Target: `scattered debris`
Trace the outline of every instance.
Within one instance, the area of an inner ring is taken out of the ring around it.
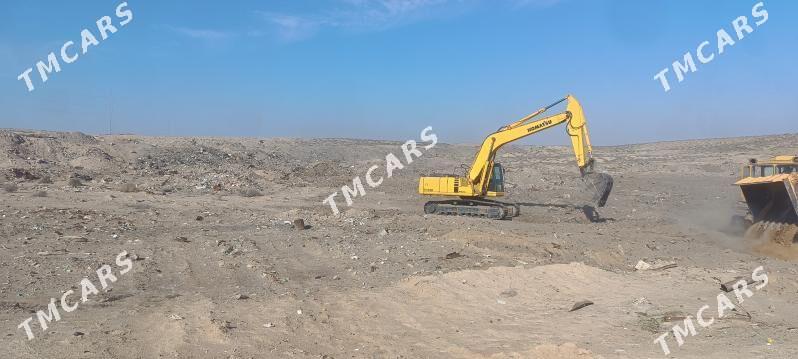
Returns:
[[[463,255],[455,251],[456,252],[453,252],[446,254],[444,258],[448,260],[457,258],[462,257],[463,257]]]
[[[119,187],[119,191],[125,193],[131,193],[138,192],[139,190],[137,185],[132,183],[124,183]]]
[[[639,271],[643,271],[648,270],[651,268],[651,265],[646,262],[642,260],[639,260],[637,264],[635,266],[635,270]]]
[[[303,230],[307,229],[306,225],[305,224],[304,219],[299,218],[294,220],[293,223],[294,228],[298,230]]]
[[[569,311],[570,312],[572,312],[594,304],[592,301],[587,300],[583,300],[583,301],[576,302]]]
[[[20,178],[28,181],[35,180],[39,179],[39,177],[32,173],[28,170],[17,168],[13,168],[12,173],[15,178]]]
[[[500,295],[503,297],[508,297],[506,298],[513,297],[514,297],[518,295],[517,291],[511,288],[510,288],[501,292]]]
[[[749,278],[741,277],[737,277],[737,278],[731,281],[725,282],[727,283],[722,283],[720,287],[722,291],[728,292],[732,291],[737,283],[744,280],[746,283],[746,285],[750,285],[759,282]]]
[[[82,236],[81,236],[67,235],[69,236],[64,236],[60,237],[61,240],[72,241],[72,242],[83,243],[88,242],[88,240],[86,237]]]
[[[252,188],[248,188],[240,191],[240,195],[243,197],[258,197],[263,196],[263,193],[256,189]],[[216,190],[216,186],[214,186],[214,190],[218,192],[218,191],[222,189],[220,185],[219,190]]]
[[[73,177],[68,180],[68,184],[69,186],[75,188],[84,186],[80,179],[76,178]]]
[[[189,241],[189,239],[187,237],[183,236],[179,236],[175,238],[175,241],[184,243],[188,243]]]
[[[652,269],[655,271],[660,271],[674,268],[678,267],[676,263],[671,263]]]

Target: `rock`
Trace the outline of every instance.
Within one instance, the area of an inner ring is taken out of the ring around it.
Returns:
[[[73,336],[81,336],[81,337],[85,335],[83,332],[77,331],[73,333]]]
[[[379,234],[381,236],[385,236],[389,234],[388,230],[386,229],[382,229]]]
[[[189,241],[188,237],[180,236],[175,238],[175,241],[183,243],[188,243]]]
[[[246,300],[250,297],[244,294],[239,294],[234,297],[237,300]]]
[[[263,326],[267,328],[272,328],[276,326],[272,323],[270,322],[263,325]]]
[[[202,221],[204,219],[203,216],[198,216],[194,219],[197,221]]]

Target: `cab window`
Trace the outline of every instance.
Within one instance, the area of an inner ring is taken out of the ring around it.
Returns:
[[[492,192],[504,192],[503,179],[503,170],[500,164],[495,164],[493,170],[492,176],[488,186],[488,190]]]
[[[778,166],[777,168],[778,174],[788,174],[796,172],[796,167],[794,166]]]

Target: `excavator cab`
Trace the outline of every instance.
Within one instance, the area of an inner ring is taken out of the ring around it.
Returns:
[[[500,163],[495,163],[493,168],[493,172],[490,180],[488,186],[488,192],[492,192],[496,193],[496,197],[502,196],[504,192],[504,172],[503,168]]]

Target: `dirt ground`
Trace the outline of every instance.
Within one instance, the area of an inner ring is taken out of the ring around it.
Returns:
[[[739,190],[733,186],[738,166],[751,158],[798,151],[798,135],[673,142],[595,148],[599,168],[615,177],[615,188],[597,223],[585,220],[577,170],[568,147],[512,146],[502,150],[498,159],[506,168],[508,200],[522,203],[521,215],[510,221],[423,215],[424,198],[417,195],[417,177],[428,173],[461,173],[460,165],[469,163],[477,146],[439,144],[374,188],[348,206],[338,196],[339,217],[321,201],[373,165],[384,166],[386,153],[402,155],[397,142],[330,139],[173,138],[2,130],[0,138],[0,240],[0,346],[5,358],[727,358],[798,358],[798,249],[746,240],[723,232],[733,214],[742,212]],[[734,308],[721,318],[716,314],[720,283],[750,275],[760,265],[766,270],[769,283],[741,303],[729,292]],[[704,316],[717,318],[678,345],[671,328],[707,305]],[[36,311],[45,313],[52,297],[61,316],[42,329]],[[116,280],[103,291],[96,270],[108,263]],[[58,302],[68,290],[67,303],[79,307],[68,313]],[[667,332],[668,356],[654,340]],[[302,217],[309,228],[299,231],[289,222]],[[21,325],[27,318],[34,338],[30,340]],[[647,271],[634,269],[640,260],[652,265]],[[570,312],[583,299],[595,304]],[[94,293],[80,281],[85,278],[99,289]]]

